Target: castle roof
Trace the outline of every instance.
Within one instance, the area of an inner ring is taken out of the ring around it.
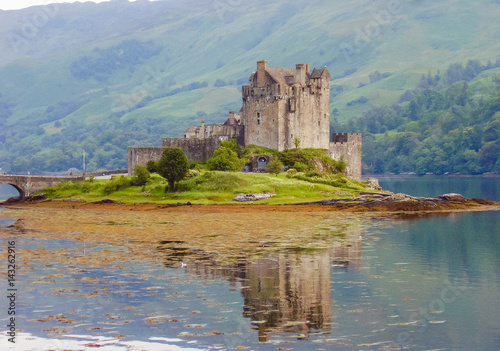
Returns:
[[[269,67],[268,66],[267,71],[269,74],[277,83],[282,84],[293,84],[295,81],[296,70],[295,69],[283,68],[279,68]],[[290,77],[294,78],[292,83]]]
[[[240,123],[240,116],[236,115],[230,115],[228,119],[227,119],[223,125],[227,125],[225,126],[232,125],[239,125]]]
[[[310,74],[309,78],[312,79],[318,79],[322,77],[325,73],[329,75],[327,68],[326,67],[322,69],[318,69],[314,68],[312,73]]]
[[[296,83],[296,70],[297,69],[268,67],[266,72],[279,84],[292,85]],[[309,79],[317,79],[321,78],[326,75],[330,76],[326,67],[321,69],[314,68],[311,74],[308,73],[307,75]],[[252,79],[255,73],[251,75],[251,79]]]
[[[184,133],[194,133],[199,130],[200,130],[200,129],[199,125],[198,127],[194,126],[189,127],[187,130],[186,129]]]

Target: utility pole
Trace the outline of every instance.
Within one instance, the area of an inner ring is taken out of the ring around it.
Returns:
[[[86,153],[85,155],[85,150],[83,150],[83,180],[85,180],[86,165],[85,161]]]

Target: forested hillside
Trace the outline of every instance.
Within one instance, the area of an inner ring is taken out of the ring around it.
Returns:
[[[273,67],[294,67],[296,63],[308,63],[317,68],[327,66],[332,76],[331,110],[334,128],[343,123],[342,130],[367,132],[365,161],[368,171],[439,172],[417,167],[413,159],[417,154],[400,155],[401,162],[392,161],[397,152],[390,144],[402,133],[418,133],[418,150],[426,151],[436,124],[429,115],[439,115],[443,135],[447,135],[461,126],[446,119],[456,119],[454,110],[464,116],[463,128],[475,127],[467,113],[479,113],[482,102],[494,98],[489,91],[474,87],[477,81],[487,81],[495,71],[500,51],[500,2],[496,0],[441,0],[381,1],[281,0],[274,1],[184,0],[136,1],[115,0],[98,4],[92,3],[55,4],[14,11],[0,11],[0,167],[2,171],[35,173],[82,168],[82,156],[85,149],[88,170],[125,168],[127,146],[144,145],[159,145],[161,137],[179,137],[187,127],[198,124],[203,115],[207,123],[219,123],[225,120],[228,110],[239,110],[241,103],[240,87],[255,69],[257,60],[267,59]],[[468,81],[465,105],[445,101],[445,106],[421,106],[426,89],[446,96],[463,85],[462,80]],[[484,164],[489,137],[484,134],[480,146],[469,147],[468,159],[479,159],[479,168],[472,162],[459,172],[482,172],[496,170]],[[463,67],[463,76],[444,77],[449,65],[456,62]],[[441,80],[424,87],[421,77],[430,71]],[[361,125],[370,113],[380,126],[373,129]],[[485,117],[478,128],[485,133],[494,118]],[[476,66],[466,63],[471,60],[482,67],[479,77]],[[415,107],[411,118],[405,114],[410,105]],[[370,141],[380,150],[371,154]],[[458,170],[439,166],[445,173]]]
[[[354,131],[363,133],[365,172],[378,173],[424,173],[443,174],[448,173],[463,174],[500,173],[500,75],[499,62],[483,66],[478,61],[469,61],[465,67],[460,64],[451,64],[445,74],[423,75],[417,88],[402,95],[399,102],[388,107],[375,108],[364,113],[362,117],[350,119],[348,123],[334,123],[332,128],[337,131]]]

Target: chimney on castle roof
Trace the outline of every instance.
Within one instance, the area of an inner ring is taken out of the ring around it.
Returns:
[[[257,86],[260,87],[265,87],[267,81],[266,77],[266,73],[268,66],[268,61],[266,60],[262,60],[257,62]]]
[[[305,85],[306,83],[307,70],[309,65],[307,64],[297,64],[296,67],[296,82],[300,83],[301,85]]]
[[[201,138],[205,138],[205,120],[204,115],[201,120],[201,126],[200,130]]]

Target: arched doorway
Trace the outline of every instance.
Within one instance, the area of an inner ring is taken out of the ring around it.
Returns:
[[[258,168],[260,169],[264,169],[266,168],[269,161],[269,157],[267,156],[259,156],[258,159]]]

